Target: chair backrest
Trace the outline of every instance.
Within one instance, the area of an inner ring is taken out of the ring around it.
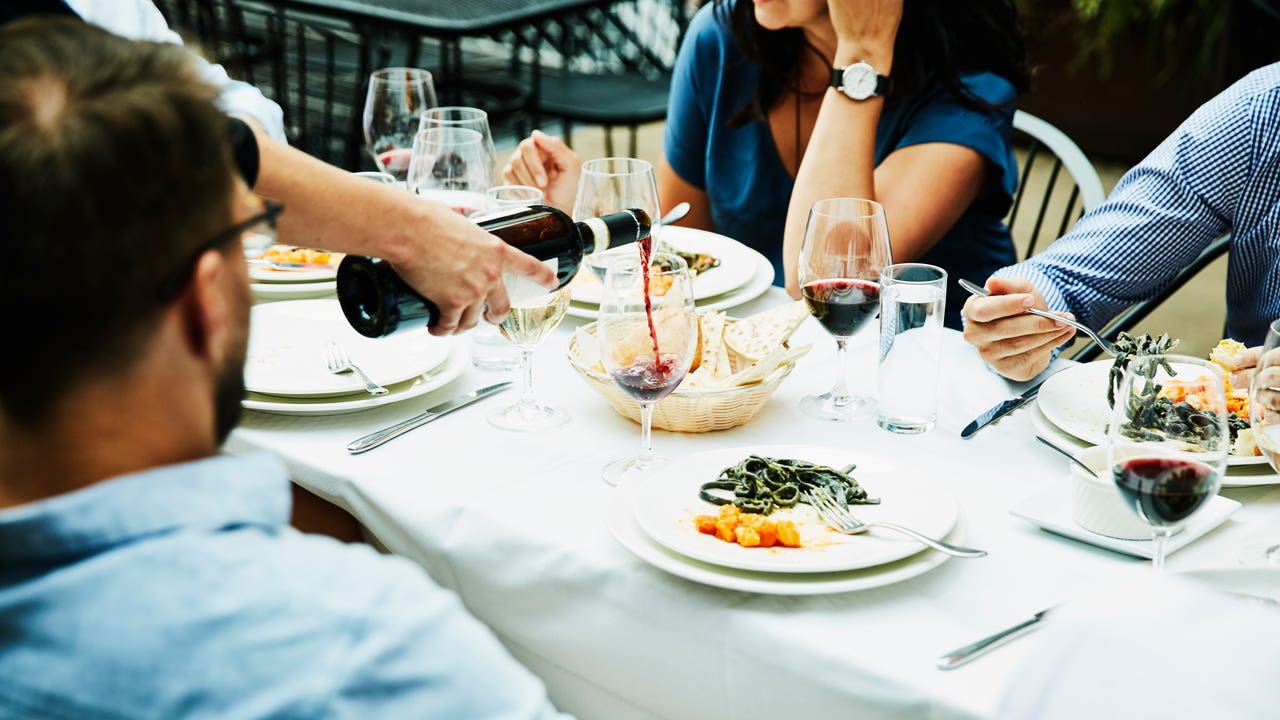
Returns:
[[[1023,152],[1018,184],[1011,210],[1006,221],[1018,245],[1025,245],[1024,258],[1035,254],[1037,246],[1045,246],[1065,233],[1076,220],[1105,199],[1102,183],[1091,162],[1071,139],[1051,124],[1019,109],[1015,114],[1013,123],[1015,145],[1020,146]]]
[[[576,71],[605,74],[631,71],[654,77],[669,74],[674,66],[675,57],[689,21],[690,7],[686,0],[624,0],[558,19],[531,30],[537,37],[521,36],[527,45],[536,46],[540,42],[554,49],[565,67]]]

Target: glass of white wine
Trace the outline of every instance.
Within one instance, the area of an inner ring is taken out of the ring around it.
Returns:
[[[534,388],[532,366],[533,353],[539,343],[559,324],[566,312],[570,299],[570,289],[566,287],[558,290],[530,297],[513,296],[509,313],[499,327],[499,332],[520,350],[522,386],[521,396],[514,404],[491,412],[488,417],[489,422],[500,429],[523,432],[541,431],[561,425],[569,420],[569,414],[564,409],[538,400]]]
[[[1262,348],[1251,385],[1249,406],[1250,420],[1255,442],[1274,470],[1280,474],[1280,320],[1272,321]],[[1270,537],[1255,545],[1246,546],[1240,558],[1241,563],[1247,566],[1280,567],[1280,532],[1273,532]]]

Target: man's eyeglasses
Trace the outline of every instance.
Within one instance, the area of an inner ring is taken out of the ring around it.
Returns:
[[[262,211],[241,222],[236,224],[217,234],[201,244],[194,250],[189,260],[182,266],[182,270],[174,275],[160,287],[159,299],[165,303],[171,302],[181,293],[188,283],[200,258],[207,252],[221,249],[238,239],[244,234],[264,224],[274,229],[278,218],[284,209],[284,205],[264,199]]]

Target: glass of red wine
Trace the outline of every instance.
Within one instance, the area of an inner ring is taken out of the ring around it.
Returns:
[[[1271,323],[1258,360],[1250,389],[1249,416],[1254,442],[1276,472],[1280,473],[1280,319]],[[1246,546],[1239,561],[1245,566],[1280,567],[1280,532],[1273,532],[1269,539],[1259,544]]]
[[[810,312],[836,340],[838,373],[834,387],[826,393],[803,397],[800,407],[805,413],[817,418],[842,421],[870,415],[875,409],[874,400],[850,394],[847,385],[847,343],[857,330],[879,313],[879,278],[881,270],[892,263],[888,231],[882,206],[874,201],[852,198],[833,198],[817,201],[811,208],[800,254],[798,273],[804,300]]]
[[[1131,362],[1117,394],[1108,433],[1108,462],[1116,486],[1123,500],[1153,531],[1153,569],[1163,570],[1167,538],[1218,493],[1231,445],[1227,422],[1228,415],[1222,370],[1216,364],[1196,358],[1171,354],[1135,357]]]
[[[698,334],[691,279],[686,262],[674,254],[652,252],[652,263],[648,256],[651,243],[641,245],[641,253],[612,258],[607,267],[597,329],[603,365],[616,384],[640,403],[641,451],[637,456],[610,462],[603,470],[603,479],[612,486],[617,484],[661,461],[652,451],[651,422],[654,405],[673,391],[685,377],[692,363]]]
[[[402,183],[406,182],[415,134],[419,129],[420,117],[427,109],[435,106],[437,102],[431,74],[426,70],[399,67],[379,69],[371,74],[363,112],[363,126],[366,143],[379,169],[392,175],[396,181]]]

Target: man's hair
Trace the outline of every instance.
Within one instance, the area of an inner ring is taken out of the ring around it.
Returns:
[[[154,325],[170,301],[161,298],[161,286],[190,268],[200,245],[230,225],[234,170],[227,145],[228,119],[215,107],[216,90],[200,80],[188,52],[179,46],[125,40],[72,18],[22,20],[0,28],[0,292],[8,350],[0,353],[0,409],[12,419],[36,426],[47,420],[53,404],[79,382],[128,367],[148,345]]]

